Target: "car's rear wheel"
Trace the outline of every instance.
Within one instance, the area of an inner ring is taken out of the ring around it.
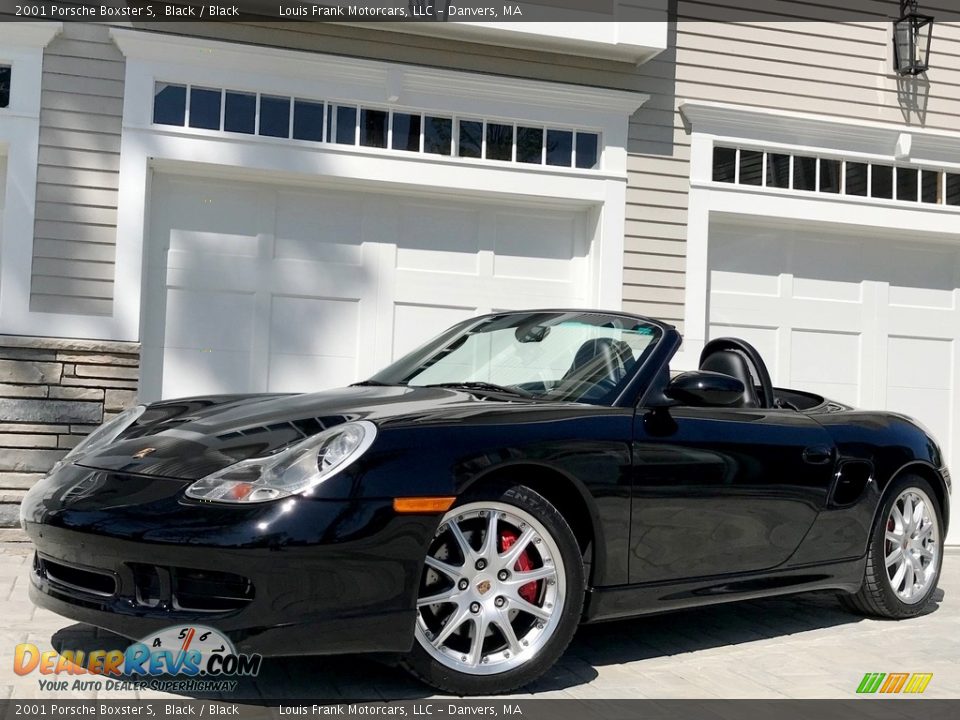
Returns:
[[[414,647],[403,663],[413,674],[436,688],[459,695],[501,693],[528,684],[550,668],[567,647],[578,625],[585,588],[583,559],[571,527],[551,503],[529,487],[519,485],[485,491],[464,499],[444,516],[429,547],[419,587]]]
[[[940,508],[933,490],[927,481],[917,476],[907,475],[894,482],[885,494],[869,545],[864,581],[858,593],[840,597],[845,606],[861,614],[896,619],[913,617],[922,613],[930,603],[938,583],[942,561],[943,526]]]

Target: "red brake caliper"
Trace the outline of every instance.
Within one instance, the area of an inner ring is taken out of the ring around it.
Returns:
[[[539,581],[533,581],[520,587],[518,591],[519,595],[528,602],[535,604],[539,588]],[[500,553],[506,552],[515,542],[518,538],[517,534],[510,530],[502,530],[500,540],[501,546]],[[513,569],[521,572],[525,572],[535,569],[526,549],[520,555]]]

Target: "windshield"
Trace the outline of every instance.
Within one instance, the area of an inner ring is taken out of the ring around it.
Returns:
[[[599,403],[611,402],[627,383],[661,337],[662,332],[658,325],[633,318],[597,312],[533,312],[504,314],[476,319],[461,324],[397,361],[367,382],[392,385],[464,387],[478,391],[499,392],[532,398]]]

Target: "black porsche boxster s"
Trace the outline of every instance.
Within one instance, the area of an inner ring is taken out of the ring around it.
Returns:
[[[937,586],[948,519],[950,478],[937,443],[919,424],[899,414],[856,410],[810,393],[773,387],[763,361],[748,343],[727,337],[706,344],[698,371],[672,375],[669,363],[682,342],[676,329],[656,320],[615,312],[553,310],[497,313],[462,322],[366,381],[343,389],[300,395],[212,396],[158,402],[126,411],[93,433],[27,494],[21,523],[36,546],[31,593],[35,602],[64,616],[137,638],[179,622],[202,622],[228,635],[239,651],[281,655],[363,652],[398,654],[413,673],[436,688],[460,694],[505,692],[538,678],[563,653],[579,624],[725,601],[832,588],[852,610],[881,617],[906,618],[922,613]]]

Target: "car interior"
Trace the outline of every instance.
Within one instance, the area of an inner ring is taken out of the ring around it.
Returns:
[[[576,353],[569,369],[561,380],[561,385],[577,383],[581,383],[586,390],[581,399],[588,400],[603,397],[617,386],[633,368],[636,359],[630,345],[624,341],[611,338],[601,337],[588,340],[582,344]]]

